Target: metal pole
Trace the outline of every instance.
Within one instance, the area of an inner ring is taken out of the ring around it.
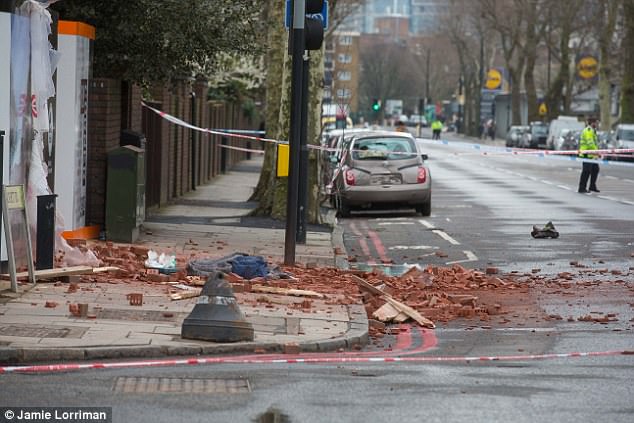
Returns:
[[[220,147],[220,173],[225,174],[227,170],[227,149],[222,147]],[[227,137],[222,136],[224,137],[221,137],[221,145],[227,145],[228,141]]]
[[[298,188],[301,128],[301,112],[302,94],[301,90],[303,65],[303,57],[305,41],[304,27],[305,13],[305,0],[293,0],[293,14],[291,34],[292,50],[292,70],[289,151],[289,175],[288,180],[285,241],[284,264],[289,265],[295,265],[296,234],[297,228]]]
[[[191,186],[192,190],[196,190],[196,134],[194,129],[190,129],[191,137],[190,135],[191,158],[190,157],[191,169]],[[194,127],[196,124],[196,96],[195,92],[190,92],[191,108],[191,123]]]
[[[303,62],[302,79],[301,127],[300,144],[299,186],[298,187],[298,222],[296,240],[297,244],[306,244],[306,215],[308,204],[308,168],[309,164],[308,159],[309,152],[307,144],[308,100],[309,71],[310,65],[309,52],[306,50]]]
[[[427,51],[426,60],[426,81],[425,102],[425,111],[426,113],[426,108],[429,102],[430,96],[430,50],[428,47]]]

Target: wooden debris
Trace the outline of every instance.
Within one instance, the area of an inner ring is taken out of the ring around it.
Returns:
[[[379,296],[383,299],[398,312],[392,320],[396,321],[397,316],[400,322],[404,321],[402,316],[400,316],[401,313],[411,318],[424,327],[431,328],[435,328],[435,324],[430,320],[424,317],[414,309],[396,300],[388,294],[384,292],[355,275],[350,275],[361,287]],[[383,308],[384,306],[377,310],[377,312]],[[377,316],[374,316],[380,320]]]
[[[251,291],[256,292],[294,296],[301,296],[313,298],[324,298],[324,295],[314,291],[274,287],[267,286],[255,284],[251,286]]]
[[[73,267],[56,268],[52,269],[36,270],[34,272],[35,278],[39,280],[42,279],[51,279],[60,277],[65,276],[73,275],[88,274],[93,273],[93,267],[89,266],[71,266]],[[29,277],[28,271],[16,273],[16,277],[19,279],[25,279]],[[4,280],[9,280],[11,275],[7,274],[1,274],[0,278]]]
[[[170,297],[172,301],[181,300],[195,297],[200,296],[201,292],[202,292],[202,288],[196,288],[188,290],[182,292],[171,294]]]

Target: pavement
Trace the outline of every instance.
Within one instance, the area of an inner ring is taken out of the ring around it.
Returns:
[[[265,295],[247,292],[234,292],[243,317],[254,327],[254,341],[229,343],[219,343],[184,339],[180,337],[182,323],[196,304],[196,297],[173,302],[168,294],[168,285],[137,280],[98,279],[83,278],[72,291],[68,282],[38,281],[36,286],[20,285],[18,294],[10,292],[8,281],[0,281],[0,364],[18,364],[83,360],[253,353],[273,353],[320,352],[357,348],[368,342],[368,320],[363,304],[339,305],[324,299],[311,298],[309,308],[301,305],[305,298],[270,294]],[[262,256],[271,264],[284,262],[285,223],[273,219],[247,216],[257,204],[248,201],[258,181],[263,158],[256,157],[240,163],[233,169],[168,205],[149,212],[136,245],[171,254],[207,256],[215,259],[239,252]],[[296,244],[296,264],[313,267],[347,266],[341,231],[337,229],[333,212],[323,214],[325,225],[308,225],[306,244]],[[67,306],[72,303],[86,303],[89,307],[83,318],[73,315]],[[131,305],[128,296],[132,293],[143,293],[143,305]]]

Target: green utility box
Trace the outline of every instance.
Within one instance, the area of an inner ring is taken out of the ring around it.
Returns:
[[[131,144],[116,148],[108,153],[107,185],[106,202],[106,239],[116,242],[135,243],[139,235],[139,228],[145,217],[145,175],[144,150]]]

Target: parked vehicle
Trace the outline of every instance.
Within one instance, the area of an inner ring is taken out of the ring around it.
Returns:
[[[411,115],[409,119],[406,124],[407,126],[416,127],[419,123],[421,127],[427,127],[428,125],[426,117],[423,115]]]
[[[577,117],[573,116],[560,116],[556,119],[552,120],[549,126],[547,148],[553,150],[565,150],[562,145],[567,134],[571,131],[579,131],[583,130],[585,126],[583,122],[579,121]]]
[[[515,125],[510,127],[506,137],[506,147],[516,147],[520,146],[520,143],[524,133],[528,131],[528,126],[517,126]]]
[[[575,130],[565,129],[561,131],[560,138],[557,145],[557,150],[577,150],[579,147],[579,143],[581,132],[580,130]]]
[[[538,121],[529,123],[529,128],[527,132],[523,134],[521,147],[530,148],[546,148],[547,146],[548,131],[549,131],[548,125],[543,122]]]
[[[336,129],[328,132],[322,145],[328,149],[322,151],[322,175],[323,179],[322,180],[328,194],[330,193],[330,186],[334,172],[341,158],[341,153],[346,140],[351,140],[355,135],[373,132],[368,128],[353,128],[349,129]]]
[[[397,132],[384,132],[380,133],[360,134],[346,143],[342,157],[335,174],[333,188],[333,195],[335,206],[341,216],[348,217],[353,208],[388,207],[393,208],[405,206],[414,208],[425,217],[431,215],[431,174],[425,163],[427,155],[421,153],[413,136],[409,133]]]
[[[630,149],[634,149],[634,124],[618,124],[615,129],[615,137],[617,148]],[[628,160],[634,160],[634,153],[623,153],[626,155],[631,157],[625,158]]]

